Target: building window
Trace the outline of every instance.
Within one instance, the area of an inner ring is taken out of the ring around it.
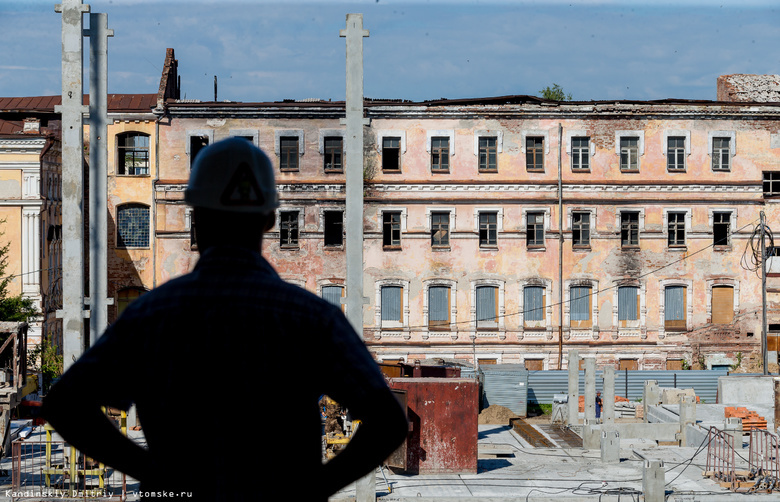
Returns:
[[[526,137],[526,168],[530,171],[544,171],[544,137]]]
[[[401,170],[401,137],[382,137],[382,170],[388,172],[397,172]]]
[[[639,288],[634,286],[624,286],[618,288],[618,315],[619,327],[627,327],[632,325],[634,321],[639,321]]]
[[[383,328],[397,328],[402,326],[403,322],[403,287],[399,286],[381,286],[381,322]]]
[[[344,307],[341,303],[341,299],[344,295],[344,287],[339,285],[326,285],[322,286],[321,293],[321,297],[333,305],[343,310]]]
[[[731,146],[730,144],[731,138],[727,137],[714,137],[712,140],[712,169],[716,171],[726,171],[730,170],[730,150]]]
[[[323,214],[324,246],[343,246],[343,211],[324,211]]]
[[[685,171],[685,160],[686,154],[685,137],[675,136],[671,136],[667,138],[667,169],[670,171]]]
[[[667,216],[668,244],[669,247],[683,247],[686,245],[685,236],[685,221],[686,213],[680,212],[669,212]]]
[[[339,173],[343,172],[343,137],[324,137],[324,168],[325,172]]]
[[[544,240],[544,213],[540,212],[527,212],[526,237],[526,243],[528,247],[543,247],[545,243]]]
[[[479,170],[481,172],[497,172],[497,137],[478,137],[478,148]]]
[[[117,135],[118,146],[117,163],[117,174],[130,176],[137,175],[149,175],[150,157],[150,148],[149,135],[140,133],[130,132]]]
[[[189,135],[189,146],[190,166],[191,168],[194,164],[195,159],[200,151],[204,148],[209,145],[210,139],[209,135],[203,135],[198,134],[194,135]]]
[[[433,247],[449,247],[449,236],[450,214],[449,212],[431,212],[431,243]]]
[[[587,328],[591,327],[591,296],[592,287],[588,286],[572,286],[570,289],[570,323],[572,328]]]
[[[712,324],[731,324],[734,320],[734,288],[731,286],[714,286],[712,289]]]
[[[401,248],[401,212],[394,212],[388,211],[383,213],[383,248]]]
[[[281,136],[279,140],[280,162],[280,171],[299,171],[299,138],[296,136]]]
[[[498,329],[498,288],[493,286],[478,286],[476,289],[476,325],[477,329]]]
[[[666,286],[664,293],[664,324],[666,330],[685,330],[686,326],[687,299],[686,286]]]
[[[639,171],[639,137],[620,137],[620,167],[621,171]]]
[[[572,171],[584,171],[589,170],[590,166],[589,162],[590,160],[590,137],[572,137],[571,142],[571,149]]]
[[[136,287],[130,287],[128,288],[124,288],[118,291],[116,300],[117,312],[117,318],[121,315],[130,303],[144,294],[146,290]]]
[[[763,191],[764,197],[773,197],[780,196],[780,171],[763,171]]]
[[[585,247],[590,246],[590,212],[572,212],[572,238],[574,246]]]
[[[624,247],[635,247],[639,246],[639,212],[631,211],[620,212],[621,228],[621,245]]]
[[[728,246],[730,243],[731,212],[713,212],[713,246]]]
[[[619,359],[619,371],[637,371],[639,368],[638,359]]]
[[[451,291],[450,287],[444,286],[430,286],[428,289],[428,324],[429,328],[449,328],[450,320]]]
[[[493,247],[497,246],[497,212],[479,212],[479,243],[480,247]]]
[[[449,172],[449,159],[450,155],[449,146],[449,137],[431,137],[431,168],[432,172]]]
[[[295,249],[299,248],[299,211],[280,211],[280,245],[282,248]]]
[[[523,288],[524,301],[523,310],[523,315],[524,323],[531,321],[544,321],[545,317],[545,288],[542,286],[527,286]]]
[[[125,204],[117,208],[117,247],[122,248],[144,248],[149,247],[150,227],[150,213],[149,206],[141,204]]]

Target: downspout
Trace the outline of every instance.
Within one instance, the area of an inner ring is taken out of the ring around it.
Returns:
[[[558,351],[558,370],[562,370],[563,342],[563,247],[564,243],[563,228],[563,212],[562,189],[562,126],[559,122],[558,133],[558,203],[559,225],[559,300],[558,304],[559,308]]]
[[[152,283],[152,289],[155,289],[157,285],[157,275],[156,258],[157,258],[156,247],[156,186],[159,180],[159,124],[167,112],[164,105],[162,110],[156,108],[151,111],[157,116],[155,122],[155,176],[152,182],[152,207],[151,211],[152,221],[152,268],[153,272]]]

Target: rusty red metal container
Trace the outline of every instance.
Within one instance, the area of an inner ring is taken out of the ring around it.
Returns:
[[[405,391],[410,428],[410,432],[406,442],[403,466],[396,466],[409,473],[422,474],[457,473],[477,473],[478,415],[478,386],[476,380],[457,378],[428,378],[405,378],[391,379],[390,384],[392,389]]]

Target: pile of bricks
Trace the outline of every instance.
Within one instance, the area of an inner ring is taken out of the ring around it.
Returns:
[[[734,417],[741,418],[742,420],[743,431],[748,431],[752,429],[762,429],[766,430],[767,426],[767,422],[765,418],[760,416],[755,412],[744,407],[725,407],[725,418]]]

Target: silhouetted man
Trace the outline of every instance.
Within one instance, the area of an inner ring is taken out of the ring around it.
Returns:
[[[403,440],[408,432],[405,415],[365,347],[340,310],[314,295],[281,280],[260,253],[263,233],[273,228],[278,199],[271,163],[265,154],[245,139],[234,138],[217,142],[198,153],[184,199],[193,207],[199,261],[192,272],[172,280],[134,301],[88,352],[72,365],[44,400],[43,415],[62,436],[82,452],[140,480],[142,494],[149,498],[184,496],[204,500],[320,500],[375,469]],[[336,458],[322,465],[319,399],[324,393],[344,406],[362,423],[348,446]],[[148,450],[125,438],[101,412],[101,405],[127,409],[135,402]]]

